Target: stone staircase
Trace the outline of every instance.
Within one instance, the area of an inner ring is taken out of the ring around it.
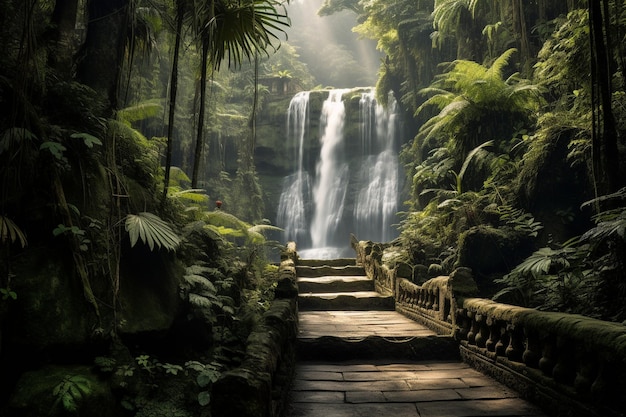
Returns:
[[[354,259],[338,259],[333,261],[321,260],[300,260],[296,269],[299,292],[299,331],[297,349],[299,358],[307,360],[343,360],[380,358],[380,353],[384,352],[387,359],[395,358],[412,359],[458,359],[458,349],[451,337],[441,336],[396,312],[393,296],[380,294],[374,290],[374,281],[367,277],[363,268],[356,265]]]
[[[458,344],[449,336],[439,336],[429,329],[396,312],[393,297],[376,293],[373,280],[368,279],[362,267],[356,265],[354,259],[339,259],[330,261],[298,260],[296,271],[299,294],[299,330],[296,347],[297,357],[296,373],[286,413],[286,417],[358,417],[391,414],[397,417],[543,416],[536,408],[519,398],[515,393],[460,361]]]
[[[395,305],[393,297],[389,295],[381,295],[375,291],[373,280],[368,279],[363,268],[355,264],[355,259],[338,259],[331,262],[320,260],[301,260],[296,268],[299,291],[299,311],[334,310],[368,311],[370,310],[395,311]]]

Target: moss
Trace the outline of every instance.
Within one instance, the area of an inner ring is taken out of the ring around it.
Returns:
[[[517,233],[508,229],[500,229],[489,226],[476,226],[461,234],[459,238],[459,244],[457,266],[467,267],[471,269],[482,295],[489,295],[493,286],[491,275],[502,275],[508,272],[532,252],[531,242]]]

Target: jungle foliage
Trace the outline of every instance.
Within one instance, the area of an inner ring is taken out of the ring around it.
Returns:
[[[409,114],[415,137],[405,145],[401,156],[407,172],[408,207],[397,243],[407,249],[411,264],[438,265],[447,273],[457,266],[473,266],[476,279],[485,286],[483,295],[497,295],[498,299],[543,309],[576,312],[616,321],[626,320],[626,309],[608,293],[623,294],[624,281],[609,271],[623,270],[623,236],[620,231],[624,202],[616,197],[624,183],[625,127],[624,42],[626,34],[626,8],[618,1],[580,2],[457,0],[393,1],[326,0],[320,13],[327,14],[349,9],[358,15],[360,24],[353,30],[376,41],[386,57],[380,68],[378,86],[381,102],[385,93],[391,89]],[[467,247],[476,244],[491,255],[481,255]],[[591,244],[590,239],[601,236],[609,241]],[[483,256],[490,265],[480,264]],[[501,260],[501,268],[491,268]]]
[[[124,0],[55,1],[41,0],[26,1],[2,0],[0,81],[0,337],[0,368],[0,414],[23,368],[44,365],[46,360],[73,361],[71,350],[53,348],[53,357],[41,355],[33,345],[34,361],[20,359],[8,330],[24,326],[21,314],[39,287],[45,288],[48,282],[34,283],[32,278],[53,265],[66,272],[46,278],[69,292],[52,294],[66,312],[83,311],[87,327],[62,329],[88,341],[89,354],[111,347],[106,374],[116,381],[121,408],[148,415],[160,383],[173,376],[180,377],[179,388],[190,382],[197,395],[195,413],[210,402],[210,386],[220,371],[238,364],[250,329],[272,301],[276,270],[268,261],[280,248],[268,237],[278,229],[265,221],[261,191],[252,158],[254,150],[254,117],[269,92],[258,83],[259,77],[290,76],[306,87],[313,81],[291,46],[279,47],[289,22],[282,2],[271,0],[160,1]],[[48,392],[55,413],[85,414],[83,407],[96,392],[81,376],[68,375]],[[167,315],[173,320],[170,331],[192,338],[188,346],[181,350],[161,341],[155,345],[123,342],[136,326],[150,328]],[[144,270],[153,273],[151,287],[171,289],[163,298],[171,302],[133,324],[131,311],[150,304],[155,289],[144,287],[147,301],[133,296],[131,289],[142,285]],[[227,146],[240,156],[236,165],[226,166],[224,155]],[[44,250],[46,261],[43,266],[36,260]],[[214,209],[217,198],[223,204],[221,210]],[[179,413],[190,405],[176,404]],[[50,302],[37,299],[37,306]]]
[[[20,328],[38,324],[21,318],[42,304],[81,322],[73,328],[59,318],[54,329],[69,330],[74,340],[53,345],[51,360],[72,361],[67,344],[87,345],[99,374],[113,384],[121,408],[140,416],[168,409],[172,415],[202,415],[210,401],[210,387],[220,373],[238,363],[249,330],[272,299],[275,267],[268,264],[266,251],[279,245],[269,237],[277,229],[266,221],[261,188],[254,162],[256,115],[272,92],[257,81],[262,78],[290,80],[305,89],[316,85],[306,66],[298,61],[298,50],[282,40],[290,21],[280,0],[0,0],[0,219],[0,336],[0,365],[9,370],[0,374],[0,404],[7,398],[24,368],[46,365],[45,347],[11,346],[21,340]],[[401,152],[407,175],[407,207],[397,244],[403,246],[411,263],[442,274],[469,265],[488,296],[532,307],[578,313],[616,321],[625,321],[626,203],[624,181],[626,8],[621,0],[579,0],[326,0],[320,12],[326,15],[346,10],[357,14],[355,33],[375,41],[383,55],[377,84],[380,103],[385,103],[390,90],[404,109],[406,130],[414,135]],[[146,294],[156,286],[176,301],[153,312],[155,321],[169,308],[188,344],[170,348],[150,325],[132,334],[128,316],[150,299],[128,297],[135,284]],[[98,388],[79,375],[67,374],[49,388],[50,406],[75,413]],[[38,290],[48,288],[56,292],[40,297]]]

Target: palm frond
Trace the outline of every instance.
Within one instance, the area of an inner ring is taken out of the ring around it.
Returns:
[[[169,224],[164,221],[159,217],[149,212],[143,212],[135,215],[131,214],[127,215],[125,222],[125,229],[129,234],[132,248],[140,238],[143,243],[148,245],[152,252],[155,246],[159,248],[163,247],[167,250],[175,250],[180,243],[180,239],[171,228]]]
[[[263,234],[264,232],[275,231],[281,232],[284,230],[281,228],[273,225],[263,224],[258,224],[260,225],[255,225],[249,228],[248,231],[252,233],[259,233]]]
[[[21,229],[9,218],[0,214],[0,242],[4,243],[7,242],[15,243],[18,239],[23,249],[27,244],[27,240],[25,235]]]
[[[285,34],[285,28],[290,24],[286,11],[281,12],[277,10],[282,5],[278,2],[273,0],[254,0],[246,3],[232,2],[216,2],[215,18],[208,22],[206,29],[210,32],[211,45],[210,50],[212,63],[215,70],[219,69],[221,62],[227,59],[229,67],[239,67],[244,59],[251,60],[257,52],[266,52],[271,45],[273,40],[279,40],[279,34]]]

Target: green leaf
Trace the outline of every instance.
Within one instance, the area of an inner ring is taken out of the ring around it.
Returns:
[[[47,150],[58,160],[63,160],[64,158],[63,152],[66,150],[65,146],[57,142],[50,141],[46,141],[40,145],[40,150]]]
[[[27,242],[25,234],[22,231],[12,220],[7,217],[0,215],[0,242],[4,243],[9,241],[14,244],[18,239],[23,249],[27,244]]]
[[[155,246],[159,248],[163,247],[167,250],[175,250],[180,243],[180,239],[171,228],[170,225],[154,214],[146,212],[143,212],[136,215],[131,214],[127,215],[125,223],[125,229],[129,234],[131,244],[131,248],[135,246],[140,238],[143,243],[148,245],[152,252]]]
[[[210,393],[207,391],[203,391],[198,394],[198,402],[201,406],[205,406],[209,404],[210,402]]]
[[[76,138],[83,139],[84,144],[89,148],[93,148],[94,145],[98,145],[100,146],[104,143],[98,138],[94,136],[87,133],[76,133],[71,135],[71,138]]]

